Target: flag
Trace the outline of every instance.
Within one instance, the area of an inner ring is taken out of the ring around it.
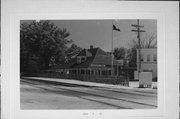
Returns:
[[[119,31],[120,33],[120,29],[114,25],[113,26],[113,30]]]

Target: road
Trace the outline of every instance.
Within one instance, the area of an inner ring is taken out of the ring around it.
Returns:
[[[153,92],[144,90],[124,89],[117,89],[98,87],[94,87],[70,85],[66,84],[67,85],[61,84],[52,84],[45,82],[37,81],[33,80],[21,79],[21,87],[20,91],[21,95],[21,109],[153,109],[157,108],[157,91]]]

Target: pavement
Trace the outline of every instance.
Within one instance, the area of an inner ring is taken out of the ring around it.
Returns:
[[[90,82],[81,81],[66,79],[49,78],[31,77],[24,77],[21,79],[20,98],[20,105],[21,109],[153,109],[157,108],[157,91],[156,89],[148,88],[137,88],[136,86],[138,86],[138,82],[130,82],[131,86],[135,86],[134,87],[127,87],[119,85],[115,85],[105,84]]]
[[[61,83],[75,85],[83,86],[92,87],[108,88],[113,89],[131,89],[139,91],[146,91],[154,93],[158,91],[157,90],[152,88],[138,88],[139,84],[139,82],[137,81],[130,81],[129,83],[129,87],[120,85],[116,85],[108,84],[98,83],[92,82],[82,81],[70,79],[66,79],[52,78],[36,77],[21,77],[24,79],[34,80],[45,81],[50,82]],[[152,87],[157,87],[157,82],[153,82]]]
[[[74,92],[71,92],[67,90],[57,88],[56,86],[44,85],[39,84],[38,86],[30,85],[29,84],[25,82],[24,84],[24,81],[21,85],[21,101],[20,99],[21,104],[21,106],[20,104],[21,109],[59,109],[99,109],[112,109],[116,108],[111,105],[105,105],[102,103],[94,102],[96,101],[86,100],[84,99],[86,96],[80,98],[78,94]]]

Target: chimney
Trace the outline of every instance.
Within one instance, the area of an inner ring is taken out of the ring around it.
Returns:
[[[90,45],[90,49],[93,49],[93,45]]]

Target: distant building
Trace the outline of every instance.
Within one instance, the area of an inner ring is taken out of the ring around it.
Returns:
[[[145,72],[149,71],[152,72],[153,78],[157,78],[157,48],[144,48],[142,49],[141,50],[141,66],[140,70],[141,72]],[[139,54],[139,52],[137,49],[137,69],[139,69],[139,56],[138,58]]]

